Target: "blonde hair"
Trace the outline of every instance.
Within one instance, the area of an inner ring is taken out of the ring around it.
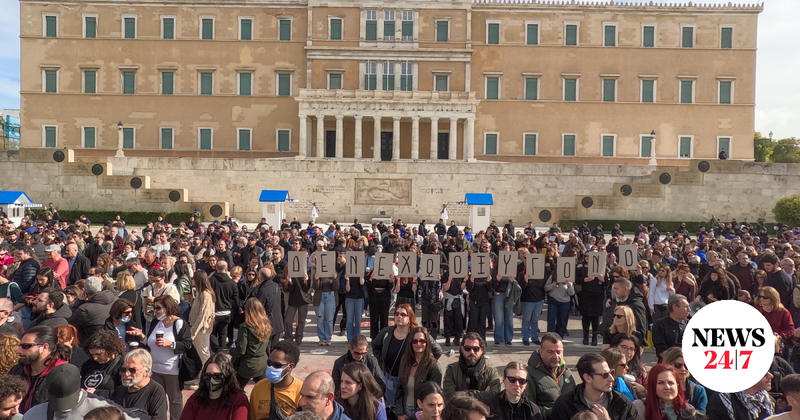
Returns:
[[[771,303],[774,309],[772,310],[780,310],[785,309],[781,302],[779,294],[775,288],[768,286],[764,286],[759,289],[759,296],[765,296]]]
[[[134,278],[129,272],[124,271],[117,274],[116,285],[117,290],[122,291],[135,290],[136,286]]]
[[[16,336],[7,334],[0,334],[0,376],[7,375],[11,368],[17,364],[18,358],[16,351],[21,341]]]
[[[262,342],[267,340],[270,338],[272,330],[270,321],[262,304],[257,298],[251,297],[245,301],[244,310],[245,324],[252,328],[254,335]]]
[[[610,328],[610,333],[625,333],[631,335],[636,330],[635,321],[635,316],[632,309],[628,306],[624,305],[619,305],[614,309],[614,313],[617,309],[621,309],[625,315],[626,325],[626,331],[619,331],[616,325],[612,319],[612,324]]]

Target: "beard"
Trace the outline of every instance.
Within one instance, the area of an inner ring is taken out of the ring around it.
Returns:
[[[124,378],[124,376],[121,380],[121,383],[124,387],[129,388],[137,386],[141,381],[141,379],[133,378],[134,377],[128,378]]]
[[[37,350],[36,354],[32,354],[27,356],[23,356],[19,357],[18,362],[23,365],[31,365],[35,363],[39,358],[41,353]]]

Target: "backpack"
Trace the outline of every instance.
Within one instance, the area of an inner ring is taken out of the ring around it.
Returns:
[[[792,300],[792,309],[799,310],[800,310],[800,283],[794,283],[791,296]]]

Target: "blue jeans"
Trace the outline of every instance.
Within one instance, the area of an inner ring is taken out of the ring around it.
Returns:
[[[495,343],[504,343],[511,342],[513,338],[513,308],[507,308],[505,304],[506,302],[506,293],[499,293],[494,296],[492,303],[492,309],[494,321],[494,339]]]
[[[522,318],[522,337],[523,341],[527,341],[530,339],[537,341],[539,336],[538,320],[541,314],[544,304],[544,300],[536,302],[521,302],[523,311]]]
[[[567,321],[568,321],[571,302],[560,302],[552,298],[548,299],[548,332],[556,332],[563,338],[567,330]]]
[[[318,318],[317,321],[317,328],[318,338],[321,340],[330,340],[332,336],[334,312],[336,307],[336,299],[333,292],[321,292],[321,298],[320,305],[315,307],[315,311]]]
[[[361,322],[365,300],[362,298],[360,299],[346,298],[345,305],[347,315],[346,330],[346,334],[348,342],[354,337],[361,334]]]

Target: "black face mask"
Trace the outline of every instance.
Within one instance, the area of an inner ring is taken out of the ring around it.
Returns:
[[[221,389],[224,384],[224,381],[219,379],[209,378],[210,379],[206,379],[206,384],[209,390],[213,392],[218,390]]]

